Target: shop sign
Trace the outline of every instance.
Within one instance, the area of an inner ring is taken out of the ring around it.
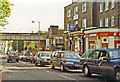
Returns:
[[[93,37],[97,36],[97,34],[90,34],[89,37]]]
[[[84,35],[86,34],[84,33],[77,33],[73,34],[73,36]]]
[[[75,30],[75,24],[69,24],[69,30]]]

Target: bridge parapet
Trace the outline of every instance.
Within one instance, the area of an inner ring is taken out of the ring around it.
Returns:
[[[19,40],[17,41],[22,40],[29,41],[33,41],[46,40],[47,39],[47,35],[49,34],[42,34],[38,35],[38,33],[1,33],[0,35],[0,39],[3,40]]]

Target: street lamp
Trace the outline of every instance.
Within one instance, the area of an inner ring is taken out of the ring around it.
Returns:
[[[39,26],[39,32],[38,30],[39,40],[38,45],[39,49],[38,50],[40,49],[40,22],[38,20]],[[32,21],[32,23],[35,23],[35,21]]]

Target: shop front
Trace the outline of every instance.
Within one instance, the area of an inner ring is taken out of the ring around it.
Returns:
[[[95,28],[97,29],[92,29],[86,30],[84,31],[86,39],[86,50],[89,49],[96,49],[101,48],[112,49],[116,49],[120,48],[120,30],[117,29],[119,28]]]
[[[76,31],[77,32],[73,32],[69,33],[69,41],[70,51],[76,51],[80,53],[82,55],[84,52],[84,35],[86,34],[78,32]]]

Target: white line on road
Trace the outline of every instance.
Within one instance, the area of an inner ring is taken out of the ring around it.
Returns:
[[[44,69],[43,68],[44,71],[48,72],[50,71],[48,71]]]
[[[8,77],[11,78],[11,76]]]
[[[78,81],[75,79],[73,79],[69,77],[67,77],[63,75],[58,75],[60,76],[67,79],[72,80]]]

